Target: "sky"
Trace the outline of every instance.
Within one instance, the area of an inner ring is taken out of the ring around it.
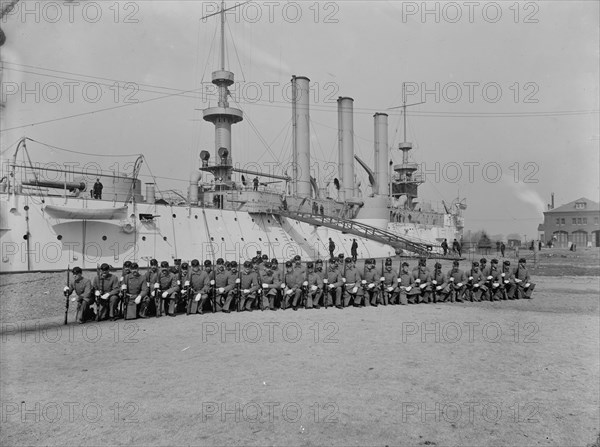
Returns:
[[[466,197],[465,229],[534,236],[553,191],[556,206],[584,197],[599,202],[600,191],[599,68],[599,2],[593,1],[506,2],[404,2],[400,1],[284,2],[248,2],[226,13],[226,68],[236,74],[229,105],[244,110],[244,121],[233,126],[232,155],[235,164],[250,169],[283,174],[291,161],[291,111],[289,82],[293,75],[311,78],[311,129],[312,173],[324,187],[337,173],[337,97],[346,95],[354,99],[355,154],[373,166],[373,113],[388,113],[390,155],[395,164],[402,160],[397,144],[405,140],[414,143],[410,158],[425,171],[426,183],[419,188],[422,199],[435,205]],[[8,39],[1,48],[3,109],[0,136],[3,167],[21,136],[36,140],[27,144],[31,157],[41,163],[72,162],[87,166],[92,158],[61,149],[99,155],[103,169],[129,170],[136,154],[144,153],[143,181],[155,175],[160,189],[186,190],[190,172],[199,167],[198,154],[207,149],[214,159],[214,126],[202,120],[202,109],[216,104],[210,73],[219,67],[218,18],[200,19],[216,10],[220,2],[184,1],[81,2],[21,1],[0,23]],[[404,84],[408,106],[406,138],[403,134],[401,109]],[[355,170],[366,194],[367,175],[357,163]]]

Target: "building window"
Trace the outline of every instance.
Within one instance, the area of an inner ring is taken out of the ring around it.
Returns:
[[[600,221],[599,223],[599,217],[594,217],[594,225],[599,225]]]
[[[586,207],[586,203],[584,202],[576,202],[575,207],[577,209],[585,209]]]
[[[582,219],[582,223],[583,225],[587,225],[587,217],[583,217]]]
[[[577,218],[577,224],[580,225],[582,224],[582,218]]]
[[[572,224],[575,225],[577,224],[577,220],[576,218],[572,218]]]
[[[561,224],[564,225],[565,225],[565,218],[561,218]]]
[[[560,225],[560,218],[556,218],[556,225]]]

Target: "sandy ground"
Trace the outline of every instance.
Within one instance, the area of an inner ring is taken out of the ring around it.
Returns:
[[[57,292],[64,280],[60,274],[2,275],[0,354],[1,445],[444,445],[471,446],[592,445],[600,433],[599,320],[600,276],[534,276],[537,286],[534,299],[492,303],[434,304],[386,307],[217,314],[62,326],[63,297]],[[594,265],[597,256],[584,260]],[[75,320],[72,308],[69,321]]]

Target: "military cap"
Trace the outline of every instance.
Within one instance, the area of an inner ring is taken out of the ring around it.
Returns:
[[[323,264],[323,261],[319,259],[314,263],[317,264]]]
[[[150,266],[158,266],[158,261],[156,259],[152,259],[150,262]]]
[[[408,267],[409,266],[408,262],[403,262],[402,265],[402,267],[407,266]]]
[[[333,259],[332,257],[329,261],[329,263],[333,264],[336,264],[337,263],[337,259],[333,257]]]
[[[491,264],[498,264],[499,260],[498,262],[498,259],[494,258],[491,260]]]
[[[347,257],[345,260],[346,263],[350,263],[352,262],[352,258],[351,257]]]
[[[108,271],[110,270],[110,266],[106,263],[103,263],[100,268],[103,271]]]
[[[125,261],[123,265],[124,268],[130,268],[132,264],[132,262],[130,261]]]
[[[288,267],[292,267],[292,262],[290,261],[286,261],[285,266]]]
[[[244,267],[247,268],[251,267],[252,265],[252,263],[248,260],[246,260],[243,264]]]
[[[166,261],[162,261],[160,265],[162,269],[163,268],[167,268],[169,267],[169,263]]]
[[[481,258],[480,261],[481,264],[483,264],[487,263],[487,259],[485,258]]]
[[[232,262],[228,261],[227,260],[224,264],[224,265],[226,268],[230,268],[232,266]],[[236,264],[237,266],[237,263]]]
[[[472,266],[475,267],[479,267],[479,262],[475,261],[473,261]]]
[[[441,263],[437,262],[436,262],[434,266],[436,269],[441,269]]]
[[[196,259],[195,259],[191,261],[191,265],[194,267],[200,266],[199,265],[199,261]]]
[[[267,260],[264,264],[265,268],[270,269],[272,266],[270,262],[268,261]]]
[[[223,258],[218,258],[216,262],[217,265],[225,264],[223,263],[225,262]]]
[[[307,268],[313,268],[314,266],[315,265],[311,262],[308,262],[307,264]]]
[[[177,273],[178,271],[177,267],[175,266],[173,266],[169,268],[170,272],[173,273]]]
[[[526,263],[526,259],[524,258],[520,258],[519,261],[519,263]]]
[[[505,260],[503,263],[503,265],[509,266],[510,265],[510,261],[509,260]]]
[[[181,265],[181,268],[185,270],[187,270],[189,268],[189,264],[187,262],[183,262]]]
[[[79,267],[74,267],[72,270],[73,274],[80,274],[82,273],[82,269]]]
[[[204,262],[204,266],[207,267],[211,266],[212,264],[213,263],[209,260],[205,260]]]
[[[263,253],[262,258],[263,260],[267,260],[269,259],[268,255],[264,254]]]
[[[458,260],[454,260],[453,263],[454,266],[458,266],[459,265],[459,261]]]
[[[391,258],[387,258],[385,261],[385,265],[387,266],[391,266],[392,265],[392,261]]]
[[[261,250],[257,250],[257,256],[259,256],[263,253],[262,252]]]
[[[301,259],[300,255],[297,255],[293,257],[294,261],[300,261]]]
[[[237,268],[238,265],[236,261],[231,261],[230,263],[230,267],[233,268]]]
[[[339,259],[344,259],[344,255],[343,253],[339,253],[338,256]]]
[[[139,266],[137,262],[133,262],[132,264],[131,262],[130,268],[133,269],[139,269]]]
[[[271,263],[274,264],[278,264],[278,260],[276,258],[272,258]]]
[[[425,265],[426,263],[426,258],[421,257],[420,259],[419,257],[419,265]]]

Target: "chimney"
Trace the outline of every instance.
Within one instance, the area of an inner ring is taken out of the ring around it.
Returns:
[[[348,97],[339,97],[337,101],[338,105],[338,138],[339,164],[338,171],[340,182],[340,200],[344,201],[350,199],[355,196],[354,185],[354,166],[353,162],[354,158],[353,137],[353,99]]]
[[[292,103],[293,115],[293,121],[294,139],[293,146],[294,190],[295,194],[301,197],[311,197],[310,159],[309,94],[309,78],[301,76],[293,76],[291,81],[292,85],[293,105]]]
[[[389,180],[388,155],[388,115],[384,113],[376,113],[374,116],[374,143],[375,177],[377,184],[377,189],[374,193],[381,195],[388,195]]]
[[[554,209],[554,194],[552,191],[551,196],[551,209]]]

